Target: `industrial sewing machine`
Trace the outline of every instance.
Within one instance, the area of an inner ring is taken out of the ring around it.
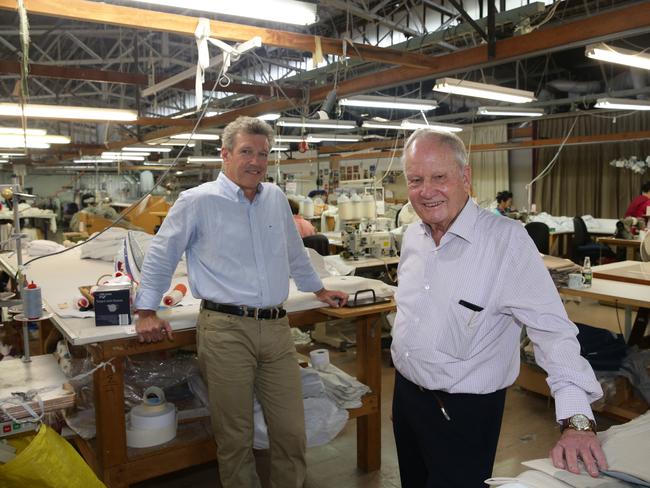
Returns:
[[[388,229],[380,230],[377,222],[371,221],[360,223],[358,229],[348,225],[342,232],[342,242],[344,249],[342,256],[347,259],[357,259],[364,256],[381,257],[395,256],[397,253],[397,248],[394,236]]]

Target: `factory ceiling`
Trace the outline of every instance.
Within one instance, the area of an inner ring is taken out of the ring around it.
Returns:
[[[237,116],[276,113],[288,118],[350,120],[357,125],[356,133],[365,138],[395,137],[395,132],[362,128],[363,121],[398,121],[408,118],[419,121],[452,123],[467,127],[496,119],[478,114],[478,106],[503,103],[432,91],[437,80],[448,77],[534,92],[536,100],[525,106],[544,109],[547,116],[572,111],[592,110],[597,97],[644,99],[650,95],[650,72],[586,58],[585,45],[600,42],[639,53],[650,46],[650,2],[599,0],[543,2],[467,0],[323,0],[317,3],[318,22],[301,26],[162,7],[127,0],[102,3],[85,0],[25,0],[29,42],[21,42],[21,23],[16,0],[0,0],[0,102],[120,108],[138,111],[136,122],[103,122],[29,118],[26,126],[70,137],[71,144],[29,150],[28,161],[40,168],[136,143],[167,141],[171,135],[191,132],[201,111],[206,113],[196,130],[213,134]],[[222,48],[208,43],[211,65],[206,70],[199,112],[196,101],[197,44],[195,32],[199,23],[213,36],[233,47],[259,37],[261,45],[232,56],[224,74]],[[353,94],[435,101],[439,107],[424,112],[343,106],[336,102]],[[0,127],[20,127],[21,119],[0,116]],[[213,142],[203,142],[193,148],[194,154],[214,152]],[[302,135],[304,130],[278,127],[278,134]],[[211,20],[200,23],[199,16]]]

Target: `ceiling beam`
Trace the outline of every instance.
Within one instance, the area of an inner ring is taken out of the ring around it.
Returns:
[[[61,79],[81,80],[95,82],[104,82],[118,84],[126,84],[144,86],[148,85],[148,75],[123,72],[81,68],[72,68],[29,63],[29,74],[34,77],[39,77]],[[279,90],[273,86],[236,83],[232,82],[225,88],[218,85],[215,91],[248,94],[273,97],[278,95]],[[0,74],[20,74],[20,63],[7,60],[0,60]],[[291,98],[297,98],[302,96],[302,89],[288,87],[282,87],[282,91]],[[184,80],[172,86],[176,88],[190,90],[195,88],[193,80]],[[214,80],[209,80],[204,83],[204,90],[211,90],[214,85]],[[156,78],[157,82],[164,81],[165,78]]]
[[[425,70],[407,67],[393,68],[365,75],[349,80],[338,82],[336,95],[341,96],[367,92],[431,78],[450,75],[470,70],[494,66],[524,58],[586,45],[590,43],[642,33],[650,32],[650,2],[642,2],[629,6],[613,9],[588,17],[534,31],[528,34],[500,40],[495,43],[496,53],[491,60],[488,55],[488,46],[484,45],[430,58]],[[310,93],[310,103],[317,103],[323,101],[334,85],[326,85],[313,89]]]
[[[198,19],[194,17],[83,0],[25,0],[25,6],[28,13],[82,21],[124,26],[135,29],[159,31],[194,37]],[[210,20],[210,30],[218,39],[240,42],[246,41],[256,36],[260,37],[264,45],[288,48],[296,50],[314,52],[318,41],[324,54],[343,55],[343,40],[257,27],[214,20]],[[427,65],[431,58],[425,55],[372,46],[353,42],[345,55],[381,63],[408,66],[418,70]],[[15,11],[17,7],[16,0],[0,0],[0,8]]]

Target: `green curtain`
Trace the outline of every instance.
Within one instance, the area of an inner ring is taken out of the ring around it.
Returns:
[[[565,146],[551,172],[535,184],[533,201],[537,204],[537,210],[558,216],[591,215],[598,218],[621,218],[631,200],[639,194],[642,183],[650,179],[650,171],[640,175],[627,169],[613,167],[609,163],[616,158],[636,156],[643,159],[650,155],[650,140],[642,140],[572,146]],[[590,135],[633,132],[650,130],[650,114],[646,112],[619,113],[615,120],[612,112],[605,115],[592,114],[579,116],[570,137]],[[565,138],[576,116],[544,120],[536,122],[536,139]],[[535,175],[539,174],[558,152],[558,147],[538,149],[534,170]]]

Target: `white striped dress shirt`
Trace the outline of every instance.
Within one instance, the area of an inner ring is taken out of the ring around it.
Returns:
[[[568,318],[559,296],[534,244],[520,223],[484,210],[470,199],[436,247],[428,226],[419,221],[410,225],[404,235],[398,272],[397,313],[393,331],[392,355],[395,366],[404,377],[426,389],[460,393],[489,393],[510,386],[518,376],[520,364],[519,346],[521,326],[525,324],[528,335],[533,342],[536,362],[549,373],[547,381],[556,402],[557,420],[581,413],[594,418],[589,404],[602,396],[602,390],[588,362],[580,356],[576,327]]]

